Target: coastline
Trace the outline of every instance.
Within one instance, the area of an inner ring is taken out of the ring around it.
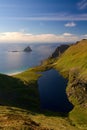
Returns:
[[[5,75],[11,76],[22,73],[23,72],[25,71],[16,71],[18,72],[8,73]]]

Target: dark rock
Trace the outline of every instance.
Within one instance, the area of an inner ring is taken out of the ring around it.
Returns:
[[[62,45],[56,48],[56,49],[53,54],[52,54],[50,58],[54,58],[58,57],[66,50],[71,46],[67,44],[66,45]]]
[[[25,52],[31,52],[32,50],[29,46],[25,48],[24,51]]]
[[[13,52],[20,52],[18,51],[10,51]]]

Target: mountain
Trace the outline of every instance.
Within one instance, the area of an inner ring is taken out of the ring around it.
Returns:
[[[75,44],[71,45],[57,60],[52,64],[54,64],[54,68],[58,70],[62,75],[68,79],[68,84],[66,90],[67,95],[70,101],[74,106],[74,109],[69,113],[69,117],[70,119],[73,123],[76,126],[83,129],[87,129],[87,40],[85,39],[82,40],[75,43],[77,44]]]

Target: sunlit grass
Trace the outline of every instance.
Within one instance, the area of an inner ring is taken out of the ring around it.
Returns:
[[[59,129],[65,130],[69,129],[70,130],[79,130],[79,129],[72,125],[71,124],[68,119],[67,117],[62,117],[57,113],[49,112],[45,111],[41,112],[34,112],[29,110],[17,108],[15,107],[4,106],[0,106],[0,129],[12,130],[14,129],[21,130],[19,129],[34,130],[61,130]]]
[[[69,46],[69,50],[68,48],[65,53],[57,60],[56,64],[55,68],[56,66],[56,70],[57,69],[64,73],[65,72],[69,72],[72,68],[76,68],[80,70],[80,77],[81,75],[84,76],[85,79],[87,76],[87,40],[83,40],[79,42],[79,44],[74,45],[70,47]]]
[[[58,58],[55,64],[55,68],[59,71],[60,71],[61,74],[69,79],[68,85],[66,90],[68,95],[69,95],[69,99],[72,103],[73,105],[74,103],[74,109],[69,113],[69,117],[73,124],[82,129],[87,129],[87,108],[86,110],[87,106],[87,40],[82,40],[77,44],[73,45],[66,50],[65,53],[62,54],[60,58]]]

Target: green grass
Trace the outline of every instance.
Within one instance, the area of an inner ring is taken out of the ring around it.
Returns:
[[[9,76],[1,74],[0,75],[0,115],[0,129],[12,130],[16,129],[17,130],[21,129],[26,130],[61,130],[59,129],[66,130],[66,129],[73,130],[77,130],[79,129],[72,125],[68,118],[68,117],[63,114],[55,112],[46,111],[40,110],[40,101],[39,97],[37,80],[41,75],[37,73],[43,71],[46,69],[45,65],[43,66],[42,66],[30,69],[20,74],[15,75],[13,76]]]
[[[86,130],[87,128],[87,99],[87,70],[87,40],[83,40],[78,43],[78,44],[74,45],[67,49],[63,55],[57,59],[49,59],[44,61],[42,65],[25,71],[25,72],[13,76],[9,76],[1,74],[0,75],[0,129],[12,130],[16,129],[17,130],[21,129],[26,130],[55,130],[81,130],[79,129]],[[69,82],[66,91],[70,101],[74,104],[74,109],[66,116],[63,114],[55,112],[45,111],[41,110],[40,107],[40,101],[38,89],[38,85],[37,81],[40,76],[41,76],[40,72],[50,69],[54,67],[63,74],[63,75],[69,79]]]
[[[72,121],[74,125],[75,124],[78,128],[83,129],[87,129],[87,112],[86,107],[84,110],[84,107],[82,107],[79,105],[75,107],[70,113],[69,117]]]
[[[29,110],[17,108],[17,107],[1,106],[0,107],[0,129],[3,130],[22,130],[20,129],[27,130],[61,130],[59,129],[65,130],[69,129],[70,130],[79,130],[78,128],[71,124],[67,117],[62,117],[57,113],[49,112],[45,111],[41,112],[33,112]]]
[[[28,85],[26,84],[32,84],[36,82],[41,75],[38,73],[37,72],[35,69],[31,69],[27,70],[19,74],[12,76],[19,79],[24,82],[24,84]]]
[[[67,49],[63,55],[59,58],[55,64],[57,65],[55,65],[56,69],[57,69],[61,71],[61,73],[66,73],[66,76],[68,76],[69,71],[73,69],[74,68],[76,68],[80,70],[80,74],[79,76],[86,78],[87,78],[87,40],[83,40],[81,41],[77,44],[73,45]]]
[[[74,124],[81,129],[87,129],[87,40],[82,40],[77,44],[73,45],[66,50],[56,61],[54,64],[54,68],[55,68],[65,77],[69,79],[68,85],[66,90],[68,97],[70,101],[74,105],[74,109],[69,113],[69,118],[72,122]]]

